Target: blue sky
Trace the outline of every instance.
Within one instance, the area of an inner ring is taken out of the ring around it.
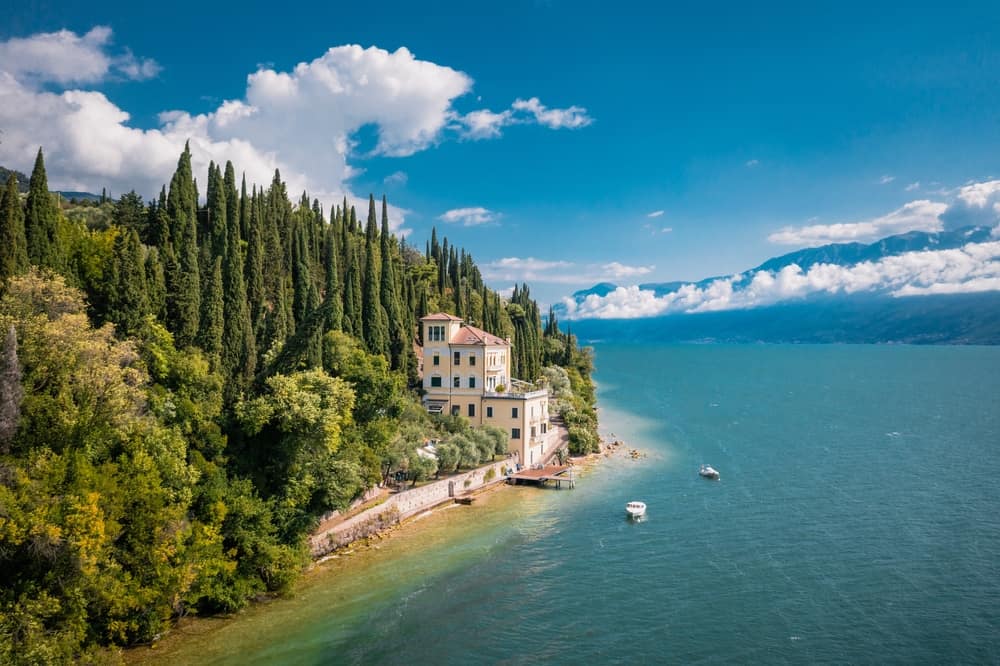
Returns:
[[[341,3],[305,8],[266,4],[178,3],[143,11],[134,3],[27,3],[7,11],[0,33],[0,93],[9,101],[0,112],[0,163],[28,171],[37,145],[44,145],[53,185],[66,189],[137,189],[146,196],[168,179],[183,135],[193,133],[196,158],[230,159],[253,176],[280,166],[290,182],[328,200],[340,195],[388,194],[396,224],[422,244],[432,228],[471,251],[497,288],[525,278],[545,303],[604,279],[623,285],[731,274],[803,245],[947,226],[956,203],[968,207],[963,188],[981,185],[986,199],[975,209],[994,221],[1000,172],[1000,6],[988,2],[925,7],[838,3],[740,4],[700,7],[646,3],[588,3],[551,1],[468,7],[469,3],[379,3]],[[355,84],[349,96],[316,88],[332,70]],[[328,49],[352,44],[362,48],[326,56]],[[407,93],[384,83],[396,76]]]

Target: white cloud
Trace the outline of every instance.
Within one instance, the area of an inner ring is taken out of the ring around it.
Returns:
[[[469,112],[458,119],[462,128],[462,132],[467,138],[478,139],[494,138],[501,135],[501,129],[506,126],[515,123],[511,110],[506,110],[497,114],[487,109]]]
[[[448,223],[459,223],[465,226],[476,226],[488,224],[498,221],[500,214],[482,207],[467,207],[447,211],[437,218]]]
[[[648,218],[656,218],[661,216],[664,215],[665,211],[663,210],[659,210],[648,213],[646,216]]]
[[[564,109],[550,109],[541,103],[537,97],[533,97],[527,100],[517,99],[512,105],[512,109],[516,111],[524,111],[533,115],[536,122],[552,129],[569,128],[573,129],[587,126],[593,122],[592,118],[588,116],[585,108],[574,106]]]
[[[408,176],[406,172],[401,171],[397,171],[383,178],[383,183],[390,186],[395,185],[404,186],[408,181]]]
[[[25,82],[68,84],[75,83],[96,83],[113,74],[118,74],[130,79],[140,80],[154,77],[161,69],[152,59],[137,59],[127,48],[121,55],[112,55],[107,52],[112,40],[112,30],[105,26],[97,26],[82,36],[67,30],[38,34],[25,38],[12,38],[0,44],[0,69],[14,77]]]
[[[958,199],[967,205],[982,208],[995,201],[999,198],[1000,192],[1000,180],[992,180],[984,182],[972,183],[959,188]]]
[[[892,212],[868,221],[799,227],[787,227],[768,236],[768,240],[773,243],[801,246],[816,246],[832,243],[859,241],[868,241],[896,233],[914,230],[927,231],[940,231],[943,227],[941,216],[948,208],[948,204],[927,200],[917,200],[908,203]]]
[[[111,53],[111,29],[100,26],[81,36],[67,30],[0,41],[0,127],[5,132],[0,147],[0,165],[29,170],[39,145],[44,147],[50,185],[60,189],[123,192],[134,188],[145,197],[152,197],[171,176],[185,141],[190,139],[195,173],[202,179],[210,159],[220,164],[230,159],[251,183],[267,185],[277,167],[291,192],[307,191],[328,209],[349,191],[348,180],[360,172],[349,163],[356,147],[356,133],[363,127],[375,127],[376,141],[372,154],[403,157],[428,148],[448,137],[483,134],[496,123],[486,110],[460,116],[453,107],[456,100],[472,90],[473,80],[460,70],[417,59],[406,47],[392,52],[374,47],[338,46],[285,72],[263,64],[247,77],[243,98],[222,101],[214,110],[200,115],[177,109],[161,112],[157,128],[144,130],[130,126],[130,114],[93,89],[72,89],[117,77],[148,78],[160,69],[152,60],[138,58],[129,51]],[[578,107],[548,110],[538,103],[537,112],[509,110],[493,116],[516,117],[518,123],[537,122],[553,128],[581,126],[586,114]],[[403,210],[390,208],[395,230],[403,220]]]
[[[550,261],[529,257],[525,258],[509,257],[480,265],[483,275],[488,280],[503,282],[522,282],[564,284],[571,284],[575,285],[628,278],[632,278],[651,273],[655,267],[651,266],[631,266],[615,261],[598,264],[579,264],[562,260]]]
[[[886,174],[880,177],[877,184],[883,185],[888,184],[894,181],[896,177]]]
[[[759,160],[757,159],[751,159],[747,161],[746,160],[745,165],[746,167],[751,168],[759,165]]]
[[[528,100],[517,99],[510,108],[497,113],[487,109],[476,110],[463,115],[453,114],[451,126],[459,132],[463,137],[471,139],[484,139],[500,137],[502,128],[513,125],[536,123],[552,129],[576,129],[590,125],[594,121],[586,112],[585,108],[574,106],[564,109],[551,109],[540,103],[539,99],[534,97]]]
[[[739,274],[715,280],[704,286],[689,284],[672,293],[657,297],[653,291],[640,290],[637,286],[621,287],[603,297],[592,294],[579,303],[570,298],[563,299],[568,319],[598,318],[602,319],[647,317],[675,313],[690,313],[752,308],[819,293],[848,294],[863,292],[884,292],[896,297],[919,295],[1000,290],[1000,241],[965,245],[958,249],[912,252],[846,267],[829,264],[816,264],[806,271],[794,264],[777,271],[760,271],[746,276]]]
[[[607,276],[617,279],[628,278],[649,274],[654,268],[650,266],[628,266],[616,261],[608,263],[602,265],[601,268]]]
[[[908,192],[918,190],[920,187],[920,183],[919,181],[908,184],[904,189],[904,190]]]

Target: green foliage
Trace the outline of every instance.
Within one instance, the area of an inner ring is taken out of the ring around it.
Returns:
[[[201,208],[187,145],[169,184],[148,207],[134,191],[116,200],[54,205],[39,151],[25,206],[12,179],[0,199],[0,390],[0,663],[88,661],[98,646],[149,641],[181,614],[233,612],[261,594],[286,593],[309,558],[305,540],[322,512],[347,506],[360,493],[401,470],[412,483],[507,454],[506,431],[474,428],[461,416],[430,417],[406,386],[419,383],[413,345],[419,316],[446,309],[501,337],[515,337],[515,373],[534,380],[546,364],[568,368],[544,371],[579,442],[596,428],[589,356],[555,326],[542,335],[537,306],[521,285],[509,304],[486,286],[470,254],[433,234],[424,254],[391,235],[384,197],[380,231],[372,195],[364,229],[346,200],[325,221],[320,206],[305,193],[294,207],[277,171],[269,186],[237,189],[234,165],[209,167],[205,205]],[[437,461],[416,451],[426,440],[441,438]],[[29,269],[28,255],[47,270]]]
[[[29,183],[24,222],[28,259],[32,265],[60,270],[63,266],[63,257],[58,230],[58,211],[48,188],[47,177],[41,147],[38,152]]]
[[[9,278],[25,271],[28,266],[27,244],[24,225],[24,214],[20,199],[16,177],[11,173],[7,180],[5,189],[0,195],[0,292]]]

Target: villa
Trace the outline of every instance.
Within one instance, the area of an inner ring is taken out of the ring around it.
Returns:
[[[523,467],[542,463],[547,451],[551,453],[549,442],[550,427],[547,389],[535,390],[530,384],[511,378],[511,342],[464,323],[460,318],[444,313],[435,313],[422,318],[423,348],[422,386],[425,392],[423,401],[428,412],[465,416],[474,426],[489,425],[501,428],[509,434],[509,451]]]

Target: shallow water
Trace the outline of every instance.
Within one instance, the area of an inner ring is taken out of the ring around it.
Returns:
[[[191,624],[165,644],[134,656],[172,663],[304,664],[349,663],[575,663],[585,660],[600,663],[994,662],[1000,659],[1000,496],[995,481],[1000,468],[1000,348],[854,346],[611,346],[597,346],[602,426],[645,454],[639,461],[616,455],[594,468],[571,490],[504,489],[473,505],[440,511],[403,528],[375,549],[329,561],[312,574],[294,598],[256,607],[236,620]],[[637,524],[625,520],[624,504],[634,498],[648,503],[647,520]],[[703,461],[722,472],[721,482],[705,481],[696,474]]]

